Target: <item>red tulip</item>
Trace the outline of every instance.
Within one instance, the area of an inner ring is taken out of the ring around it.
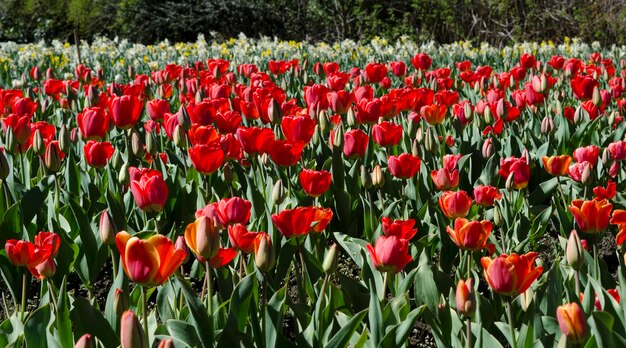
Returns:
[[[91,166],[97,168],[101,168],[105,166],[113,154],[115,150],[112,144],[108,142],[98,142],[91,140],[84,145],[84,153],[86,162]]]
[[[575,301],[558,307],[556,313],[557,318],[561,332],[566,336],[568,341],[573,344],[583,343],[588,333],[588,328],[585,315],[581,308]]]
[[[495,200],[498,200],[502,198],[502,193],[500,193],[498,189],[492,186],[480,185],[474,188],[474,198],[477,205],[484,207],[493,206]]]
[[[311,229],[311,224],[313,223],[315,212],[312,207],[298,207],[296,208],[284,210],[277,214],[272,214],[272,220],[274,224],[283,235],[287,238],[303,236],[307,235]]]
[[[327,97],[329,106],[332,111],[339,114],[346,114],[348,110],[351,106],[354,100],[354,95],[350,92],[342,90],[334,92],[328,92]]]
[[[37,108],[38,104],[34,101],[27,97],[23,98],[19,97],[16,97],[11,104],[11,108],[14,114],[22,116],[29,116],[29,118],[33,116]]]
[[[240,113],[236,111],[227,111],[225,112],[217,112],[215,119],[215,123],[217,128],[221,134],[226,134],[235,133],[240,126],[242,122],[242,118]]]
[[[5,248],[8,259],[14,265],[18,267],[26,267],[30,268],[38,265],[42,262],[50,257],[52,250],[50,247],[43,247],[27,241],[11,239],[5,243]]]
[[[590,76],[584,76],[578,75],[570,80],[570,84],[575,97],[580,100],[590,100],[593,94],[593,90],[599,86],[598,82]]]
[[[208,145],[202,144],[198,144],[193,146],[188,149],[189,157],[195,169],[200,173],[205,175],[209,175],[218,170],[224,162],[224,153],[220,145],[214,142]]]
[[[417,232],[417,228],[413,228],[416,222],[414,219],[402,220],[399,219],[393,220],[387,217],[382,217],[382,228],[384,235],[389,236],[395,236],[401,239],[409,240],[413,238]]]
[[[593,188],[593,191],[596,196],[597,200],[607,199],[609,200],[614,198],[616,194],[616,183],[613,181],[608,181],[606,188],[599,186]]]
[[[237,130],[236,134],[243,150],[244,151],[249,154],[261,154],[266,153],[274,141],[274,134],[272,130],[268,128],[250,127],[251,128],[242,127]]]
[[[476,309],[476,302],[473,278],[469,278],[467,281],[460,279],[456,289],[455,295],[455,299],[457,310],[459,313],[467,317],[471,317],[474,313]]]
[[[626,159],[626,141],[618,141],[609,144],[608,149],[614,161],[620,161]]]
[[[21,145],[27,142],[31,136],[31,127],[30,116],[26,115],[21,116],[17,114],[11,114],[1,119],[2,127],[6,136],[9,127],[11,127],[15,136],[17,143]]]
[[[569,208],[573,215],[576,223],[582,232],[593,234],[601,232],[607,229],[613,205],[606,200],[599,200],[595,199],[590,201],[586,201],[578,199],[573,200]]]
[[[379,124],[374,125],[372,128],[372,136],[375,142],[381,146],[385,147],[394,146],[398,144],[402,137],[402,126],[386,121],[384,121]]]
[[[415,176],[419,170],[421,162],[419,158],[410,154],[402,154],[398,156],[388,156],[388,167],[392,175],[398,178],[402,179],[406,179],[411,178]]]
[[[235,224],[228,227],[228,234],[230,242],[234,249],[241,251],[247,254],[250,254],[254,252],[254,245],[257,238],[260,238],[261,235],[266,234],[265,232],[249,232],[244,225],[240,224]]]
[[[331,208],[313,207],[314,212],[313,216],[312,229],[313,232],[319,232],[317,233],[323,232],[332,219],[333,215]]]
[[[281,121],[281,128],[286,139],[293,142],[309,143],[315,131],[315,121],[309,117],[303,116],[284,116]]]
[[[530,286],[542,273],[543,267],[535,265],[536,252],[530,252],[524,255],[519,255],[515,253],[509,255],[503,254],[493,260],[489,257],[482,257],[481,261],[484,271],[484,276],[492,290],[500,295],[514,297],[526,291]]]
[[[59,235],[53,232],[41,231],[34,237],[34,244],[38,247],[44,249],[50,249],[50,257],[56,257],[58,253],[58,250],[60,246],[60,240]]]
[[[308,169],[304,169],[299,173],[299,177],[300,183],[305,192],[311,197],[318,197],[324,194],[329,188],[331,184],[332,178],[330,172],[324,170],[318,171]]]
[[[491,255],[495,249],[495,245],[491,243],[487,243],[490,234],[492,230],[492,226],[491,222],[486,220],[480,221],[469,221],[463,218],[456,218],[453,230],[450,226],[446,226],[446,230],[452,240],[460,249],[474,251],[479,251],[485,249],[487,249]]]
[[[590,163],[594,167],[597,165],[600,152],[600,148],[594,145],[589,145],[589,146],[577,148],[573,153],[573,158],[578,162],[582,162],[586,161]]]
[[[535,67],[536,60],[534,56],[530,54],[526,53],[525,53],[520,56],[520,65],[526,69],[531,69]]]
[[[461,217],[465,217],[468,213],[472,205],[472,200],[464,190],[460,190],[458,191],[449,191],[443,192],[438,202],[441,209],[445,216],[449,218],[449,219],[453,219]]]
[[[389,63],[391,69],[393,74],[396,76],[401,77],[405,75],[406,75],[407,69],[406,64],[402,61],[394,61]]]
[[[441,191],[453,189],[457,187],[459,183],[459,173],[457,169],[452,170],[454,171],[449,171],[444,168],[439,169],[431,171],[431,178],[436,188]]]
[[[153,99],[148,101],[146,109],[147,109],[147,113],[150,118],[154,121],[158,122],[162,122],[165,114],[171,112],[169,104],[167,100],[161,99]]]
[[[217,217],[220,223],[225,226],[227,225],[240,224],[247,224],[250,219],[252,203],[249,201],[236,196],[231,198],[224,198],[217,203]]]
[[[422,70],[427,70],[431,67],[432,61],[432,59],[425,53],[417,53],[411,60],[412,63],[415,69]]]
[[[77,122],[81,133],[81,137],[85,140],[95,140],[100,141],[105,138],[109,128],[109,116],[103,108],[99,107],[91,107],[83,110],[77,117]]]
[[[138,121],[144,106],[137,96],[124,95],[120,97],[113,97],[109,102],[109,108],[113,121],[118,128],[125,129],[133,127]]]
[[[393,235],[391,236],[381,236],[377,239],[374,248],[370,244],[366,245],[369,252],[374,266],[381,272],[389,272],[394,274],[399,272],[413,259],[409,254],[408,240],[399,238]]]
[[[215,256],[210,259],[209,263],[212,268],[219,268],[223,267],[228,264],[236,257],[237,253],[236,249],[228,248],[220,248]]]
[[[307,106],[309,110],[324,110],[328,108],[328,102],[327,95],[330,91],[326,86],[319,84],[315,84],[312,86],[304,86],[304,99]]]
[[[278,166],[282,166],[287,167],[295,165],[300,159],[305,145],[304,143],[296,142],[295,143],[288,140],[275,140],[269,148],[269,154],[271,158]]]
[[[51,257],[46,258],[42,262],[35,266],[28,268],[32,275],[39,280],[43,280],[52,277],[56,272],[56,265],[54,259]]]
[[[574,181],[581,182],[583,181],[583,175],[586,171],[591,174],[591,170],[592,166],[588,161],[581,161],[583,162],[578,162],[568,168],[568,174]]]
[[[520,158],[512,157],[508,157],[508,158],[500,160],[500,169],[497,171],[502,178],[507,179],[512,172],[513,174],[513,178],[514,188],[518,190],[526,187],[530,178],[530,168],[527,162],[525,157]]]
[[[136,203],[141,210],[148,212],[158,212],[162,210],[167,199],[168,189],[160,171],[150,169],[146,168],[140,169],[133,167],[129,168],[131,190]]]
[[[344,145],[343,150],[345,156],[352,159],[359,158],[364,156],[369,142],[369,137],[362,130],[358,129],[352,129],[344,133]]]
[[[174,244],[170,239],[162,235],[157,234],[145,240],[132,236],[125,231],[117,233],[116,240],[116,244],[121,257],[123,267],[129,279],[139,285],[152,287],[162,285],[181,264],[185,257],[185,252],[179,249],[175,249]]]
[[[365,73],[367,77],[368,82],[373,83],[377,83],[381,82],[383,78],[387,75],[387,68],[384,64],[380,63],[368,63],[365,69]]]

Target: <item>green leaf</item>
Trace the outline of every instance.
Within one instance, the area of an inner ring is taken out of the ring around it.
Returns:
[[[325,346],[325,348],[343,348],[347,346],[352,336],[358,327],[359,327],[368,311],[367,309],[356,314],[349,320],[347,324],[342,327]]]
[[[73,303],[73,307],[70,313],[70,318],[74,326],[74,337],[80,337],[87,333],[91,334],[98,338],[103,344],[106,347],[115,347],[120,344],[119,337],[111,327],[108,322],[103,316],[100,311],[96,309],[90,304],[88,300],[82,297],[76,297]]]
[[[29,316],[24,326],[24,335],[27,347],[30,348],[49,348],[47,329],[51,318],[51,312],[49,304],[47,304],[40,307]]]
[[[171,319],[167,321],[167,327],[171,336],[182,341],[186,344],[191,347],[198,347],[201,345],[198,337],[197,332],[193,325],[183,321]]]
[[[214,336],[212,320],[209,316],[206,308],[202,303],[195,292],[190,288],[188,284],[179,278],[175,278],[176,283],[177,282],[184,294],[185,298],[190,314],[189,320],[195,329],[202,346],[205,347],[213,347],[214,343]]]
[[[59,290],[59,294],[57,302],[56,315],[56,319],[59,337],[59,342],[62,347],[70,347],[73,345],[72,328],[72,323],[70,319],[69,308],[69,300],[68,295],[66,291],[66,279],[64,278],[61,286]]]
[[[426,308],[426,306],[420,306],[420,307],[413,309],[401,323],[394,326],[390,328],[385,336],[379,346],[382,347],[398,347],[406,344],[409,335],[414,326],[415,322],[419,316]]]

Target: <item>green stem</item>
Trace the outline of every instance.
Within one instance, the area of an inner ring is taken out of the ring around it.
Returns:
[[[507,309],[509,325],[512,343],[512,348],[517,348],[517,344],[516,341],[514,324],[513,319],[512,300],[510,297],[507,303]]]
[[[383,285],[381,301],[385,301],[386,297],[386,293],[388,281],[388,272],[385,272],[383,280]]]
[[[575,281],[575,287],[576,295],[580,295],[580,278],[579,271],[577,268],[574,273]]]
[[[568,207],[564,192],[561,185],[560,176],[557,176],[558,189],[560,193],[565,211],[568,211]]]
[[[472,276],[472,255],[471,251],[468,250],[467,259],[467,280],[469,280]]]
[[[206,261],[205,264],[206,270],[205,275],[207,282],[206,281],[207,287],[207,303],[208,301],[207,308],[209,313],[209,317],[213,315],[212,306],[212,286],[211,267],[209,261]]]
[[[306,272],[304,258],[304,254],[302,250],[302,245],[301,243],[299,250],[299,256],[301,265],[300,274],[301,272],[302,290],[303,290],[301,300],[305,301],[305,292],[304,290],[306,286],[305,287]]]
[[[23,272],[22,287],[21,310],[21,321],[24,322],[24,315],[26,304],[27,283],[27,272],[24,268]]]
[[[147,312],[147,305],[146,290],[145,286],[141,286],[141,290],[142,310],[142,315],[144,334],[145,332],[146,337],[149,337],[148,331]]]
[[[594,241],[593,245],[593,249],[594,265],[594,272],[596,280],[600,281],[600,271],[598,259],[598,255],[596,243]]]
[[[113,247],[110,248],[111,252],[112,267],[113,273],[113,279],[114,281],[117,277],[118,265],[118,263],[115,250],[117,249]]]
[[[472,346],[472,341],[471,324],[471,320],[468,316],[468,318],[466,318],[466,346],[467,348],[471,348]]]
[[[56,291],[55,291],[53,283],[48,278],[48,288],[49,296],[54,307],[54,308],[58,308],[57,305],[56,297],[57,297]]]

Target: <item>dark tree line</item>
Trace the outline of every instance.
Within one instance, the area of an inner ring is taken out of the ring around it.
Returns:
[[[392,40],[404,35],[417,40],[433,40],[444,43],[460,40],[486,41],[496,45],[526,40],[561,40],[564,36],[579,37],[587,41],[599,41],[605,45],[626,43],[626,0],[379,0],[116,0],[1,0],[0,5],[0,40],[11,40],[21,42],[56,39],[72,42],[74,29],[82,39],[90,39],[97,35],[118,36],[138,42],[151,43],[167,38],[171,41],[194,41],[199,33],[215,32],[222,38],[234,37],[241,32],[250,37],[275,36],[283,39],[331,41],[345,39],[369,39],[377,35]]]

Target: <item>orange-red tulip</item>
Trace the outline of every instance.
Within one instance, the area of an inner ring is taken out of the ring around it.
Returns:
[[[473,278],[469,278],[466,282],[464,279],[459,280],[456,290],[455,296],[455,300],[458,312],[462,315],[467,317],[471,317],[474,313],[476,309],[476,302],[474,284]]]
[[[234,249],[241,251],[245,253],[250,254],[254,251],[254,244],[259,235],[266,232],[252,232],[248,231],[244,225],[240,224],[236,224],[228,227],[228,233],[230,242]]]
[[[513,187],[517,190],[522,189],[526,187],[530,178],[530,168],[527,162],[525,157],[518,158],[514,157],[510,157],[505,159],[501,159],[500,163],[500,167],[498,172],[501,177],[506,180],[512,172],[513,174]]]
[[[479,251],[483,249],[487,249],[491,255],[495,249],[495,245],[487,242],[492,229],[492,223],[486,220],[480,221],[469,221],[463,218],[456,218],[453,229],[447,225],[446,230],[453,242],[461,249],[473,251]]]
[[[493,206],[495,200],[498,200],[502,198],[502,195],[496,187],[490,186],[480,185],[474,188],[474,198],[477,205],[483,207]]]
[[[323,232],[332,219],[333,215],[332,210],[329,208],[317,207],[313,207],[314,213],[312,231],[317,232]]]
[[[536,252],[530,252],[523,255],[519,255],[515,253],[509,255],[503,254],[493,259],[486,257],[481,258],[481,263],[484,270],[484,275],[489,285],[494,292],[503,296],[516,296],[526,291],[530,286],[542,273],[543,267],[535,265]]]
[[[388,166],[389,170],[393,176],[402,179],[408,179],[414,177],[418,173],[420,166],[421,161],[419,157],[411,155],[413,154],[404,153],[398,156],[388,156]]]
[[[116,237],[116,244],[121,257],[124,270],[130,280],[140,285],[150,287],[162,285],[181,264],[185,257],[185,251],[180,249],[176,249],[173,242],[168,238],[162,235],[157,234],[145,240],[131,235],[125,231],[120,231]]]
[[[382,217],[382,228],[384,235],[389,236],[395,236],[401,239],[409,240],[413,238],[417,232],[417,228],[413,228],[416,222],[414,219],[402,220],[399,219],[393,220],[387,217]]]
[[[420,112],[421,115],[428,124],[434,125],[443,123],[447,112],[447,107],[444,105],[430,104],[432,105],[426,105],[421,107]]]
[[[272,214],[272,220],[274,224],[283,235],[287,238],[303,236],[307,235],[311,229],[311,224],[313,223],[315,216],[315,210],[311,206],[306,207],[299,207],[291,209],[282,210],[279,214]]]
[[[566,174],[572,159],[569,155],[562,155],[560,156],[550,156],[552,157],[543,156],[542,159],[544,167],[549,174],[555,176],[562,176]]]
[[[573,200],[569,208],[573,215],[578,226],[582,232],[589,233],[598,233],[604,231],[608,226],[613,205],[606,200],[596,200],[586,201],[578,199],[579,200]]]
[[[185,232],[185,240],[188,246],[196,255],[204,260],[208,260],[215,256],[219,250],[220,246],[220,237],[218,228],[214,224],[213,220],[205,216],[201,216],[187,226]]]
[[[450,219],[461,217],[465,217],[468,213],[472,205],[472,200],[465,191],[460,190],[458,191],[449,191],[443,192],[439,200],[439,205],[444,215]]]
[[[564,335],[567,336],[568,341],[575,344],[584,342],[588,332],[588,327],[586,322],[586,318],[583,311],[577,303],[573,302],[558,307],[556,313],[557,318],[559,325],[559,327]]]

